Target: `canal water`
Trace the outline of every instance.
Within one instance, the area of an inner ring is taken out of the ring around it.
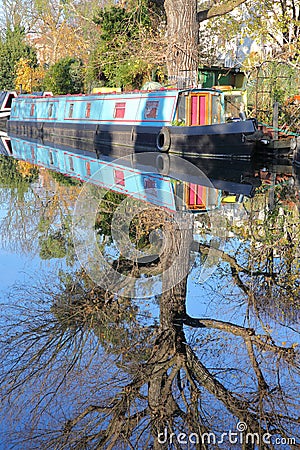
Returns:
[[[59,148],[39,143],[7,137],[3,140],[0,161],[0,290],[1,316],[0,339],[0,376],[1,404],[0,449],[236,449],[299,449],[299,328],[300,306],[299,252],[300,171],[288,160],[241,161],[186,159],[179,156],[136,154],[119,158],[97,153],[92,149]]]

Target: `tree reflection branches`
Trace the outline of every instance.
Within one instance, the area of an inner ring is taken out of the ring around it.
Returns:
[[[248,255],[248,268],[251,272],[253,281],[252,287],[253,295],[253,303],[255,307],[262,315],[266,314],[284,322],[298,322],[300,309],[299,250],[300,237],[299,212],[297,205],[297,191],[289,178],[288,182],[278,185],[266,192],[255,197],[247,204],[249,221],[243,232],[245,237],[249,239],[250,245],[247,251]],[[241,236],[241,230],[236,230],[237,234]]]
[[[266,434],[279,435],[285,438],[296,437],[299,420],[296,409],[298,362],[296,349],[280,347],[266,335],[261,335],[254,329],[228,322],[205,318],[191,318],[186,311],[186,278],[160,296],[160,321],[158,326],[142,323],[138,316],[139,308],[127,299],[115,298],[78,273],[76,277],[61,273],[61,283],[56,289],[37,286],[32,290],[20,289],[11,297],[18,300],[19,306],[12,306],[10,324],[1,340],[2,368],[1,390],[3,395],[15,404],[27,397],[26,390],[30,390],[30,408],[25,408],[31,419],[30,424],[41,431],[30,438],[28,448],[55,448],[60,449],[185,448],[177,438],[182,432],[199,440],[198,448],[228,448],[228,442],[221,443],[221,435],[231,429],[236,431],[236,421],[246,424],[248,433],[255,433],[261,441]],[[197,330],[198,345],[189,344],[189,327]],[[263,442],[259,448],[273,448],[272,444]],[[45,422],[41,418],[47,411],[51,418]]]
[[[242,293],[250,308],[254,309],[257,316],[261,318],[261,321],[274,319],[286,325],[298,324],[300,307],[299,250],[300,239],[299,212],[297,201],[297,191],[289,178],[289,184],[277,185],[256,194],[254,198],[246,200],[243,205],[244,209],[244,220],[234,220],[231,224],[228,220],[227,230],[233,237],[234,246],[230,246],[230,238],[226,243],[225,250],[219,249],[214,250],[216,255],[230,271],[230,278]],[[203,256],[209,253],[210,247],[202,243],[196,246]]]
[[[35,166],[24,161],[19,161],[9,157],[0,157],[0,200],[6,212],[0,223],[2,245],[16,252],[33,253],[39,251],[41,259],[61,258],[66,256],[71,265],[74,259],[74,249],[71,241],[70,216],[74,203],[79,191],[79,187],[72,184],[59,184],[53,180],[57,178],[61,182],[59,176],[53,177],[50,171],[41,171]]]
[[[252,316],[240,308],[238,322],[216,319],[213,313],[208,317],[192,317],[187,311],[187,276],[193,239],[193,221],[191,215],[183,213],[179,227],[170,220],[164,223],[167,238],[164,251],[157,263],[162,271],[162,286],[170,286],[169,278],[182,280],[163,290],[159,298],[159,318],[154,317],[152,299],[136,301],[111,294],[93,283],[83,271],[60,272],[59,283],[44,283],[12,290],[9,307],[5,306],[7,326],[2,328],[1,345],[1,395],[12,405],[16,418],[21,412],[16,405],[25,405],[27,421],[23,421],[22,435],[23,447],[33,449],[163,449],[172,448],[227,449],[236,442],[241,449],[274,449],[274,438],[284,439],[293,449],[293,439],[299,439],[299,412],[297,403],[299,392],[299,352],[293,343],[283,344],[257,317],[255,307]],[[269,279],[276,284],[279,293],[281,288],[277,275],[269,266],[247,260],[247,256],[216,249],[218,256],[230,270],[226,279],[246,300],[259,298],[259,278]],[[136,265],[135,270],[152,272],[158,270],[152,260],[151,265]],[[182,241],[185,246],[181,251],[182,259],[172,266],[172,272],[166,270],[176,258]],[[138,242],[146,243],[139,230],[135,236]],[[198,247],[204,254],[208,247],[201,243]],[[234,436],[238,441],[230,441]]]
[[[24,287],[14,288],[11,293],[8,305],[1,305],[7,326],[2,327],[1,346],[1,397],[9,400],[6,411],[8,418],[12,408],[17,417],[24,411],[25,417],[30,417],[30,421],[23,422],[28,426],[23,431],[22,440],[29,439],[32,431],[42,427],[43,416],[53,413],[58,397],[71,399],[73,395],[68,389],[75,390],[76,408],[80,405],[80,393],[85,387],[79,388],[76,382],[86,383],[99,398],[97,383],[94,386],[95,374],[97,382],[102,373],[111,373],[112,378],[104,381],[112,392],[114,383],[118,384],[119,375],[114,375],[116,369],[112,370],[111,366],[122,365],[122,354],[126,360],[126,354],[131,350],[139,355],[138,359],[145,359],[145,353],[138,352],[139,342],[131,348],[130,333],[137,309],[126,300],[112,303],[112,296],[102,291],[79,276],[75,279],[69,275],[61,273],[61,282],[57,285],[45,280],[39,284],[34,284],[29,288]],[[40,432],[41,440],[31,442],[28,448],[37,448],[57,434],[55,430]],[[69,409],[69,405],[59,406],[58,413],[62,423],[65,416],[64,408]],[[136,325],[135,330],[136,339],[143,339],[143,328],[139,333]],[[119,367],[121,380],[129,377]],[[100,397],[103,401],[107,395],[101,393]],[[107,349],[107,355],[103,352],[103,347]],[[17,435],[13,432],[13,443]],[[83,404],[88,400],[82,399]]]

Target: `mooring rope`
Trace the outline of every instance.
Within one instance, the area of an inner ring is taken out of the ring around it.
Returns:
[[[300,133],[298,133],[287,131],[283,129],[277,128],[270,125],[262,122],[258,122],[258,124],[264,126],[273,130],[276,131],[280,132],[287,135],[299,137],[300,135]]]

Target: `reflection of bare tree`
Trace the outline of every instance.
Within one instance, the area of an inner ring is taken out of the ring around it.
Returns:
[[[35,210],[39,209],[34,198],[31,184],[37,177],[37,170],[34,168],[34,177],[24,178],[19,171],[19,163],[13,159],[1,156],[0,159],[0,201],[3,209],[8,211],[1,219],[0,227],[1,233],[1,245],[13,247],[17,251],[22,248],[28,251],[32,242],[32,238],[37,226],[37,219]],[[26,203],[29,207],[27,209],[23,208]]]
[[[300,230],[299,213],[297,205],[297,191],[289,178],[285,184],[275,185],[273,194],[274,198],[272,209],[269,204],[269,196],[270,190],[259,193],[252,199],[245,203],[245,210],[247,211],[248,221],[236,226],[232,230],[242,243],[233,255],[220,254],[221,259],[227,261],[230,265],[233,278],[237,284],[246,296],[250,305],[256,309],[256,313],[266,317],[274,317],[278,320],[290,324],[299,322],[300,303],[299,254]]]
[[[261,449],[274,448],[268,434],[287,439],[298,437],[299,421],[297,408],[299,356],[293,345],[285,346],[278,345],[271,335],[258,328],[207,318],[190,317],[186,310],[187,277],[182,277],[189,263],[189,252],[192,239],[192,228],[188,217],[183,217],[184,226],[178,227],[170,222],[166,249],[160,263],[167,269],[178,253],[180,243],[185,242],[183,258],[167,275],[182,280],[161,295],[159,325],[143,327],[136,308],[128,301],[114,298],[89,282],[84,284],[80,278],[43,292],[37,290],[33,298],[32,292],[17,293],[20,307],[12,307],[13,313],[19,308],[19,318],[11,322],[12,326],[1,340],[3,362],[2,393],[13,399],[18,395],[22,396],[27,384],[35,380],[45,389],[32,399],[37,416],[47,411],[52,417],[41,436],[35,434],[36,444],[31,439],[29,448],[86,449],[139,449],[184,448],[184,440],[199,441],[198,449],[230,448],[229,436],[220,436],[230,430],[236,431],[236,421],[247,424],[248,443],[244,448],[254,448],[259,439]],[[232,278],[244,293],[243,279],[234,277],[240,274],[237,261],[224,252],[220,254],[231,268]],[[72,408],[66,408],[63,414],[55,402],[67,379],[75,392],[63,391],[62,401],[73,402]],[[103,330],[114,327],[114,340],[103,337]],[[26,309],[29,300],[39,306],[39,312]],[[105,357],[111,364],[98,363]],[[251,295],[251,286],[247,285],[247,294]],[[122,339],[115,339],[119,332]],[[239,444],[242,438],[238,433]]]
[[[78,186],[68,185],[60,185],[54,182],[49,172],[45,171],[39,173],[37,168],[31,164],[5,157],[5,159],[0,159],[0,200],[2,207],[6,212],[0,220],[0,232],[2,246],[16,252],[31,253],[40,253],[41,259],[60,258],[66,256],[72,261],[73,249],[70,240],[70,215],[79,190]],[[19,167],[21,163],[26,164],[26,173],[22,175]]]

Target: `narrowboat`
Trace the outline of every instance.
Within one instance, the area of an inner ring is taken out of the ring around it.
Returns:
[[[77,148],[89,144],[102,153],[113,154],[116,150],[123,154],[134,152],[154,151],[176,153],[182,156],[221,157],[250,158],[256,146],[256,122],[251,119],[226,122],[225,111],[224,92],[217,89],[163,89],[150,91],[122,92],[88,95],[40,96],[30,95],[20,95],[14,100],[7,130],[10,135],[27,137],[58,144],[70,144]]]
[[[9,117],[11,112],[12,100],[17,97],[17,93],[14,91],[1,91],[0,94],[0,128],[2,131],[6,130],[6,123]]]

